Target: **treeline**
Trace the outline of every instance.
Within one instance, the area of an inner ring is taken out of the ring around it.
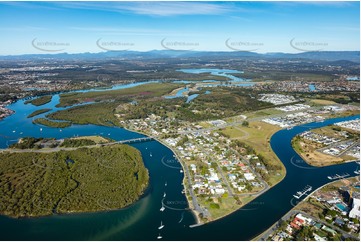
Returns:
[[[25,137],[24,138],[20,138],[22,139],[17,143],[12,144],[8,147],[10,148],[19,149],[27,149],[40,148],[40,146],[36,144],[38,142],[42,140],[43,140],[43,138]]]
[[[52,119],[59,120],[65,120],[72,123],[77,124],[93,124],[107,126],[113,126],[118,124],[118,121],[114,115],[115,108],[121,103],[117,102],[101,102],[103,103],[98,103],[79,106],[59,111],[47,115],[47,117]]]
[[[127,145],[116,145],[98,148],[82,148],[71,151],[64,151],[49,153],[38,153],[34,152],[22,153],[0,153],[0,213],[13,217],[38,216],[49,215],[53,213],[65,213],[99,211],[122,208],[131,204],[137,200],[147,187],[149,179],[148,172],[143,163],[140,152],[134,148]]]
[[[97,144],[92,140],[86,139],[65,139],[61,145],[61,147],[77,147],[93,145]]]

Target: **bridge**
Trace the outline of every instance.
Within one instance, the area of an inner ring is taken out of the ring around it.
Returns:
[[[134,143],[145,142],[154,140],[154,138],[152,137],[140,137],[142,138],[137,138],[125,140],[118,141],[113,143],[114,144],[129,144]]]

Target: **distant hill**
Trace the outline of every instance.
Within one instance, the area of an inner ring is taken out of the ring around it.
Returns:
[[[4,60],[29,59],[120,59],[124,58],[131,59],[140,59],[144,58],[148,59],[157,58],[190,58],[194,57],[225,58],[259,58],[298,59],[322,60],[325,61],[349,61],[359,63],[360,61],[360,51],[318,51],[298,53],[294,54],[290,53],[270,53],[262,54],[253,52],[239,51],[230,52],[222,51],[224,52],[216,51],[191,51],[169,50],[153,50],[145,52],[133,51],[113,51],[94,53],[84,53],[70,54],[66,53],[50,54],[36,54],[18,55],[0,56],[0,59]]]

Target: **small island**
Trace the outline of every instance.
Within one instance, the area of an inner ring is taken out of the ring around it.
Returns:
[[[28,115],[27,118],[31,118],[38,115],[45,113],[51,110],[52,109],[40,109],[38,110],[37,110]]]
[[[57,152],[31,152],[27,149],[20,152],[5,151],[0,154],[0,193],[2,198],[0,202],[0,214],[16,218],[25,217],[34,217],[50,215],[56,213],[60,214],[71,213],[104,211],[118,209],[128,206],[138,200],[148,186],[149,180],[148,172],[142,161],[141,153],[136,149],[127,145],[113,145],[101,147],[83,147],[75,149],[64,148]],[[39,140],[33,139],[27,143],[33,143]]]
[[[44,118],[40,118],[33,120],[33,123],[55,128],[65,128],[71,126],[71,122],[65,121],[55,121]]]
[[[26,104],[32,103],[30,104],[37,106],[41,106],[50,102],[51,102],[52,98],[52,96],[50,95],[45,95],[47,96],[42,96],[35,99],[30,100],[23,102]]]

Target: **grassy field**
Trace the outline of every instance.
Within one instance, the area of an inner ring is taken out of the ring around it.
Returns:
[[[98,103],[86,105],[79,106],[59,111],[47,115],[47,117],[52,119],[59,120],[65,120],[75,124],[93,124],[98,125],[111,126],[118,125],[118,119],[114,116],[114,112],[116,108],[119,104],[119,102],[113,102],[105,103],[101,102],[103,103]]]
[[[98,144],[110,142],[111,140],[107,138],[102,137],[102,136],[95,135],[93,136],[83,136],[71,138],[72,139],[76,140],[81,139],[85,139],[93,141]]]
[[[50,102],[52,100],[52,96],[48,95],[46,96],[42,96],[38,98],[24,102],[26,104],[31,103],[32,105],[39,106],[43,105]]]
[[[231,139],[244,139],[250,136],[248,132],[244,130],[239,128],[240,127],[234,127],[230,126],[230,127],[225,128],[222,132],[230,136]]]
[[[268,108],[270,109],[265,109],[253,112],[243,114],[249,119],[261,117],[265,117],[271,115],[281,114],[284,113],[283,111],[272,108]]]
[[[38,124],[44,125],[49,127],[60,128],[65,128],[71,126],[71,123],[69,122],[64,122],[52,121],[48,119],[42,118],[38,118],[33,121],[33,123]]]
[[[329,118],[344,117],[349,116],[358,115],[360,114],[360,110],[346,110],[348,111],[341,112],[337,112],[330,115],[326,115],[328,119]]]
[[[249,123],[249,128],[241,125],[232,128],[228,127],[221,131],[233,139],[239,139],[243,142],[252,147],[256,152],[266,158],[267,163],[274,165],[280,165],[281,163],[282,170],[280,170],[274,174],[271,174],[270,180],[268,181],[271,186],[277,183],[282,180],[285,175],[285,168],[281,162],[274,153],[271,148],[269,142],[272,135],[280,129],[278,126],[271,125],[260,121],[254,121]]]
[[[33,112],[29,115],[28,114],[27,118],[31,118],[35,116],[39,115],[43,113],[45,113],[51,110],[52,109],[40,109],[38,110],[37,110]]]
[[[169,93],[173,90],[183,85],[176,84],[170,83],[150,83],[134,87],[125,89],[105,91],[92,92],[80,93],[69,93],[60,95],[60,103],[56,106],[63,107],[73,105],[79,103],[94,101],[98,102],[101,101],[105,101],[116,100],[125,102],[129,102],[133,100],[144,99],[154,97],[159,97],[165,95]]]
[[[207,207],[208,210],[211,215],[211,218],[209,218],[209,221],[212,221],[218,219],[227,215],[233,212],[241,207],[241,205],[236,203],[236,200],[232,197],[222,197],[218,198],[213,198],[208,199],[204,198],[200,198],[198,199],[201,205]]]
[[[315,104],[318,105],[332,105],[337,104],[333,101],[321,99],[311,99],[310,102]]]

